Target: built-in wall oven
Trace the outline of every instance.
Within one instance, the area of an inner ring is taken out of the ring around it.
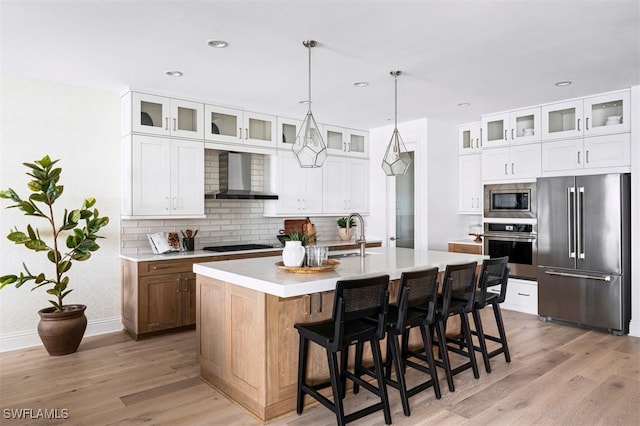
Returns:
[[[534,280],[537,278],[537,266],[538,262],[537,249],[537,223],[504,223],[484,222],[484,254],[488,255],[492,258],[508,256],[509,260],[508,264],[510,277]]]
[[[537,236],[536,183],[531,181],[526,183],[514,183],[492,184],[484,186],[484,231],[484,253],[492,258],[509,256],[509,269],[511,277],[535,280],[537,276]]]

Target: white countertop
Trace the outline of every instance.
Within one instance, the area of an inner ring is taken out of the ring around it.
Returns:
[[[120,254],[120,258],[135,262],[155,261],[166,260],[178,260],[192,258],[218,256],[226,256],[236,254],[244,254],[257,253],[274,252],[274,256],[280,256],[283,246],[266,249],[250,250],[223,252],[216,252],[201,250],[174,252],[163,254],[144,253],[140,254]],[[331,241],[319,241],[315,244],[334,247],[339,246],[350,246],[355,244],[354,241],[329,240]],[[372,240],[367,243],[380,243],[380,240]],[[223,245],[219,243],[218,245]]]
[[[402,272],[417,269],[436,266],[443,272],[447,264],[456,264],[477,261],[480,265],[487,256],[437,251],[416,250],[403,248],[378,247],[380,248],[367,248],[365,257],[354,256],[337,259],[340,263],[334,271],[314,274],[297,274],[278,269],[274,264],[282,260],[280,256],[210,262],[194,264],[193,271],[198,274],[280,297],[290,297],[319,292],[334,290],[338,280],[374,275],[387,274],[393,279],[399,279]]]
[[[448,243],[460,244],[471,245],[477,245],[482,246],[484,242],[476,242],[470,237],[468,238],[463,238],[459,239],[449,240]]]

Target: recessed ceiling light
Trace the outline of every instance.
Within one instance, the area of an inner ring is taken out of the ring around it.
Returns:
[[[172,71],[167,71],[164,73],[168,76],[175,77],[179,77],[183,76],[183,73],[180,71],[174,70]]]
[[[363,81],[357,81],[352,84],[356,87],[365,87],[369,85],[369,82]]]
[[[568,86],[572,84],[572,81],[560,81],[555,83],[556,86],[561,87]]]
[[[469,107],[471,104],[468,102],[463,102],[456,105],[459,107]]]
[[[228,46],[228,42],[227,42],[223,40],[208,40],[207,43],[208,46],[216,48],[224,48]]]

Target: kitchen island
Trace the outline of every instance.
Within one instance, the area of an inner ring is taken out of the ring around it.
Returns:
[[[298,334],[292,325],[297,322],[312,322],[330,318],[333,304],[333,294],[337,280],[385,274],[389,274],[391,280],[398,280],[403,271],[436,266],[443,272],[446,265],[476,261],[480,264],[486,256],[444,252],[381,247],[366,249],[366,257],[354,256],[338,257],[340,264],[334,271],[312,274],[296,274],[278,269],[275,263],[281,260],[280,256],[201,263],[194,264],[193,270],[196,274],[196,336],[197,357],[201,370],[201,378],[241,405],[261,421],[266,422],[295,409],[297,377]],[[310,345],[309,376],[311,380],[324,381],[328,375],[325,351],[315,345]],[[390,282],[390,291],[393,300],[396,287],[395,283]]]

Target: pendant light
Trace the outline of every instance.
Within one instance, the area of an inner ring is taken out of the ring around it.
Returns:
[[[397,128],[397,81],[398,77],[401,73],[401,71],[391,71],[390,73],[395,79],[395,114],[394,129],[382,163],[382,167],[386,175],[391,176],[395,176],[404,175],[411,163],[411,158],[405,146]]]
[[[306,168],[313,168],[322,167],[327,155],[327,149],[322,137],[321,133],[311,111],[311,48],[315,47],[317,43],[313,40],[306,40],[302,43],[308,50],[309,71],[308,90],[308,110],[305,118],[301,126],[292,149],[301,167]]]

